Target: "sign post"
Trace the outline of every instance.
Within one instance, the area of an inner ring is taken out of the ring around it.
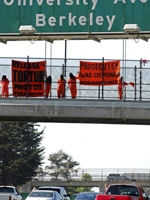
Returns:
[[[27,98],[28,96],[28,89],[29,77],[29,56],[27,56]]]

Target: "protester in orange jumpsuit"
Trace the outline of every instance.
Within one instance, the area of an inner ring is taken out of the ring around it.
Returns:
[[[122,93],[123,87],[124,87],[128,85],[126,82],[123,82],[123,78],[122,76],[119,80],[118,86],[119,100],[123,99],[122,98],[123,92]]]
[[[60,77],[57,82],[58,85],[57,90],[57,94],[58,98],[64,98],[65,96],[65,80],[63,76],[64,75],[60,75]]]
[[[9,88],[8,90],[9,81],[6,76],[7,75],[3,75],[2,78],[1,82],[2,86],[2,90],[1,97],[9,97]]]
[[[48,76],[46,80],[46,97],[47,99],[51,90],[51,86],[52,80],[51,76]]]
[[[79,75],[77,76],[75,76],[71,73],[69,74],[70,78],[68,80],[68,85],[67,89],[69,86],[71,94],[72,98],[72,99],[76,99],[77,92],[76,81],[78,78],[79,80]]]

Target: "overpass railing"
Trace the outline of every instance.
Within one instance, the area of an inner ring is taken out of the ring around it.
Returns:
[[[71,174],[71,175],[70,179],[76,181],[81,181],[84,174],[89,174],[91,177],[92,181],[105,181],[109,180],[107,178],[109,174],[123,174],[131,179],[131,180],[136,181],[150,181],[150,169],[141,169],[135,168],[137,169],[127,168],[106,168],[80,168],[76,170],[75,171],[75,172]],[[46,169],[42,172],[37,173],[37,175],[33,180],[45,181],[49,181],[53,180],[54,177],[53,177],[49,175],[55,171]],[[60,176],[58,178],[59,181],[66,181],[66,179]],[[120,181],[120,179],[117,180],[117,178],[113,181]]]
[[[12,72],[11,70],[12,60],[16,60],[24,62],[33,62],[46,61],[46,70],[47,76],[51,75],[52,79],[51,91],[48,98],[51,99],[57,99],[57,81],[60,77],[61,74],[63,74],[66,80],[65,95],[66,100],[71,98],[70,90],[66,88],[68,84],[67,82],[69,77],[69,73],[73,73],[76,77],[79,71],[80,61],[97,62],[106,62],[111,61],[105,58],[99,59],[85,59],[81,58],[77,59],[51,58],[42,58],[8,57],[0,57],[0,72],[1,72],[0,76],[6,75],[10,81],[9,88],[9,98],[14,98],[12,90]],[[124,81],[129,84],[123,88],[123,100],[140,101],[150,101],[150,73],[149,75],[150,68],[150,64],[149,60],[139,59],[141,60],[120,60],[120,76],[124,76]],[[118,85],[109,85],[95,86],[81,85],[77,79],[77,99],[81,99],[112,100],[118,100],[119,95],[118,94]],[[45,100],[45,97],[41,97],[41,99]],[[134,88],[131,83],[130,85],[131,81],[134,85]],[[43,80],[46,81],[46,79]],[[1,84],[0,87],[1,90]],[[113,59],[116,60],[118,59]]]

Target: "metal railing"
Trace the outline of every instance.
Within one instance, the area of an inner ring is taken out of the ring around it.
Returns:
[[[76,170],[76,173],[73,173],[70,178],[72,180],[77,181],[81,181],[82,178],[84,174],[89,174],[91,177],[92,181],[108,181],[107,177],[108,177],[109,174],[123,174],[131,179],[131,180],[136,181],[150,181],[150,169],[143,169],[121,168],[100,168],[80,168]],[[42,172],[38,172],[36,177],[35,180],[45,181],[49,181],[52,180],[53,177],[49,174],[55,171],[53,170],[47,170],[46,169]],[[59,181],[65,181],[66,179],[60,176],[58,178]],[[117,178],[113,180],[116,181],[120,181],[120,179],[117,180]]]
[[[10,82],[9,87],[9,98],[15,97],[12,94],[12,81],[11,66],[12,60],[24,61],[25,63],[29,58],[29,62],[35,62],[42,61],[46,60],[47,66],[46,65],[47,76],[51,75],[52,79],[51,91],[48,99],[54,98],[52,99],[57,99],[57,81],[60,77],[61,74],[63,74],[66,80],[66,85],[67,87],[67,82],[69,77],[69,73],[72,72],[76,77],[78,73],[80,61],[98,62],[102,62],[102,61],[106,62],[111,60],[99,59],[74,59],[52,58],[38,58],[8,57],[0,57],[0,70],[1,72],[0,76],[7,75]],[[150,65],[149,61],[141,60],[120,60],[120,76],[124,76],[124,81],[127,83],[134,82],[134,87],[129,83],[123,90],[123,99],[124,101],[128,100],[133,101],[150,101],[150,76],[149,78]],[[77,79],[77,99],[81,99],[110,100],[118,100],[118,85],[108,85],[103,87],[101,86],[95,86],[81,85]],[[66,99],[71,99],[70,89],[69,91],[66,86],[65,96]],[[41,99],[45,99],[43,96]]]

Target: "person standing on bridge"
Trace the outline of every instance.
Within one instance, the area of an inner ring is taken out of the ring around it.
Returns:
[[[57,82],[58,85],[57,90],[57,94],[58,98],[64,98],[65,96],[65,80],[63,74],[61,74],[60,77]]]
[[[46,79],[46,97],[47,99],[51,90],[51,86],[52,80],[51,76],[48,76]]]
[[[71,92],[72,99],[76,99],[77,91],[76,80],[79,79],[79,75],[77,76],[75,76],[71,73],[69,74],[70,78],[68,80],[68,87],[66,88],[70,88],[70,92]]]
[[[1,97],[9,97],[9,90],[8,86],[9,84],[9,80],[6,75],[3,75],[2,77],[1,84],[2,86]]]
[[[122,76],[119,80],[118,86],[119,100],[121,100],[123,96],[123,88],[128,85],[126,82],[125,83]]]

